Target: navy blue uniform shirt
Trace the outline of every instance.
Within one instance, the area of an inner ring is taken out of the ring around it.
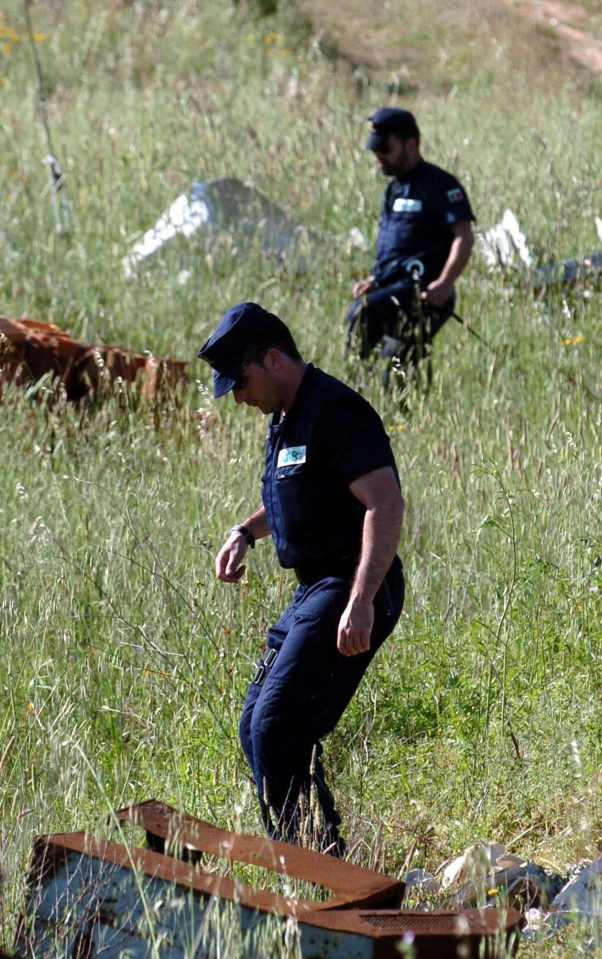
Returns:
[[[360,556],[365,508],[349,490],[349,485],[361,476],[379,468],[391,466],[399,480],[390,442],[379,416],[365,399],[337,379],[308,364],[291,408],[285,417],[274,413],[268,430],[265,467],[262,483],[262,497],[269,527],[281,566],[287,568],[298,567],[307,562]]]
[[[417,258],[424,264],[425,271],[421,279],[423,287],[439,276],[448,257],[453,238],[451,226],[460,221],[475,219],[467,196],[462,186],[454,176],[435,165],[421,159],[411,172],[401,179],[395,177],[386,188],[381,212],[375,264],[373,274],[378,285],[385,286],[405,276],[407,261]]]

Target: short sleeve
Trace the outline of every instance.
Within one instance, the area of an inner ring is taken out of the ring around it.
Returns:
[[[450,226],[458,222],[469,220],[474,221],[475,217],[465,190],[455,178],[450,177],[448,181],[443,185],[443,190],[439,200],[441,207],[442,217],[446,225]]]
[[[360,477],[375,470],[388,466],[392,467],[397,477],[397,470],[389,439],[380,418],[370,405],[360,397],[354,397],[350,399],[339,400],[331,404],[324,418],[324,438],[329,444],[328,459],[332,467],[342,478],[348,486]]]

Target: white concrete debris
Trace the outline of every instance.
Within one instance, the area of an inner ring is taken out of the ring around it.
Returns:
[[[122,261],[126,280],[131,279],[139,266],[176,237],[190,238],[202,230],[208,238],[231,241],[233,251],[253,246],[278,259],[297,272],[306,272],[308,254],[332,248],[341,248],[348,253],[367,250],[368,243],[361,231],[355,227],[343,236],[321,235],[299,223],[253,184],[234,178],[216,178],[205,181],[193,181],[190,192],[178,196],[152,227],[143,234]],[[178,273],[178,283],[185,282],[193,273],[186,264]]]
[[[550,905],[550,911],[546,919],[546,924],[550,927],[555,929],[572,922],[589,921],[602,916],[602,859],[598,859],[581,869],[562,889],[554,898]]]
[[[498,859],[505,851],[505,847],[499,843],[478,842],[470,846],[459,856],[443,864],[439,870],[441,877],[441,887],[445,889],[471,881],[482,880],[492,872]]]
[[[210,207],[200,191],[195,191],[194,183],[190,195],[182,194],[175,199],[150,230],[145,232],[141,239],[132,248],[123,260],[124,275],[127,280],[131,279],[138,264],[149,257],[175,236],[191,237],[204,225],[208,224],[211,218]]]
[[[349,232],[346,239],[346,246],[349,251],[356,250],[362,252],[366,252],[368,249],[368,241],[362,232],[354,226]]]
[[[528,909],[525,914],[525,925],[522,931],[522,937],[528,939],[551,938],[561,929],[571,924],[579,925],[584,933],[584,949],[594,942],[599,943],[599,925],[602,914],[602,859],[598,859],[580,869],[561,889],[552,900],[548,910],[537,908]],[[588,933],[595,933],[593,939]]]
[[[486,231],[477,234],[483,256],[488,265],[492,267],[500,266],[509,267],[513,265],[516,257],[529,269],[533,264],[533,257],[527,245],[525,237],[521,230],[516,216],[513,211],[507,208],[504,213],[501,221]]]

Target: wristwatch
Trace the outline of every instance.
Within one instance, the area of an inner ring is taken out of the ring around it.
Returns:
[[[247,543],[250,548],[254,548],[256,540],[255,537],[249,529],[245,526],[241,524],[235,524],[230,530],[230,532],[237,532],[241,534],[245,539]]]

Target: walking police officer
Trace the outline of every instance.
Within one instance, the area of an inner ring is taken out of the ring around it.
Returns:
[[[308,823],[320,849],[342,856],[346,845],[339,833],[340,817],[323,773],[321,740],[333,730],[357,688],[373,656],[393,630],[402,611],[404,588],[402,566],[396,554],[401,530],[403,503],[395,460],[380,417],[365,399],[336,379],[303,360],[284,321],[250,301],[230,308],[197,354],[213,367],[215,397],[232,391],[236,402],[253,406],[271,418],[267,435],[261,506],[232,528],[216,559],[216,575],[225,582],[237,583],[243,574],[245,555],[258,539],[271,535],[281,567],[294,569],[299,584],[287,608],[268,632],[266,648],[247,693],[239,729],[243,750],[253,773],[264,823],[271,836],[296,843]],[[309,796],[313,786],[321,812],[320,823],[311,822]]]
[[[422,158],[420,151],[420,132],[413,114],[404,109],[384,108],[371,115],[372,129],[365,147],[374,152],[382,173],[392,178],[385,190],[381,211],[374,269],[370,276],[355,283],[351,291],[355,300],[349,312],[350,326],[361,334],[360,354],[365,358],[386,336],[384,352],[399,355],[404,362],[416,362],[419,348],[428,350],[433,337],[453,311],[455,299],[454,285],[468,262],[474,242],[472,223],[474,216],[465,190],[454,176]],[[416,332],[410,329],[417,305],[427,323],[418,331],[422,342],[416,343]],[[419,300],[416,304],[417,284]]]

